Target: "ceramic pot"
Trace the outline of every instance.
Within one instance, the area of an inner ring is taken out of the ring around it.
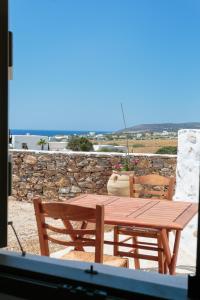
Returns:
[[[130,174],[134,174],[134,171],[113,171],[113,172],[108,181],[107,186],[108,195],[125,196],[129,197],[130,195],[129,176]]]

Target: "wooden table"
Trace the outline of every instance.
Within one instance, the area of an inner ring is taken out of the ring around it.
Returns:
[[[95,207],[97,203],[105,206],[105,224],[127,226],[127,225],[153,228],[161,230],[161,236],[166,260],[170,274],[175,274],[181,232],[197,212],[199,207],[196,203],[184,202],[176,202],[157,199],[151,199],[135,198],[112,196],[104,195],[84,194],[67,201],[75,205],[86,207]],[[175,239],[172,254],[169,246],[168,231],[173,229],[175,233]]]

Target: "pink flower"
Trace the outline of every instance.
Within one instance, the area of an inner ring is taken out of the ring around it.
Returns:
[[[129,157],[124,157],[126,158],[122,159],[121,163],[117,163],[117,164],[113,166],[113,169],[117,171],[131,171],[135,170],[136,167],[139,162],[139,159],[134,159],[130,160]]]
[[[120,170],[122,167],[122,165],[120,164],[116,164],[115,166],[114,164],[114,169]]]
[[[131,161],[134,165],[137,165],[139,163],[139,159],[135,159]]]

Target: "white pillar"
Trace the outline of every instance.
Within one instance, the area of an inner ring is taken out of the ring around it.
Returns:
[[[179,201],[187,201],[198,202],[199,182],[199,176],[200,154],[200,130],[188,129],[179,130],[178,135],[178,154],[177,158],[176,181],[176,190],[174,200]]]
[[[178,153],[177,158],[176,181],[176,189],[173,201],[181,201],[198,202],[199,194],[199,177],[200,155],[200,130],[190,129],[183,129],[178,132]],[[185,264],[196,265],[196,247],[197,241],[196,237],[197,229],[197,217],[196,215],[182,232],[178,264]]]

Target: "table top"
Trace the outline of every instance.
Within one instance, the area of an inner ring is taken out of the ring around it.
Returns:
[[[94,208],[97,204],[104,205],[105,209],[105,224],[120,225],[126,226],[127,225],[132,225],[144,227],[161,228],[180,230],[184,228],[198,211],[198,204],[189,202],[185,202],[164,200],[157,199],[135,198],[124,197],[103,195],[87,194],[83,194],[67,201],[69,203],[80,206],[86,207],[90,207]]]

